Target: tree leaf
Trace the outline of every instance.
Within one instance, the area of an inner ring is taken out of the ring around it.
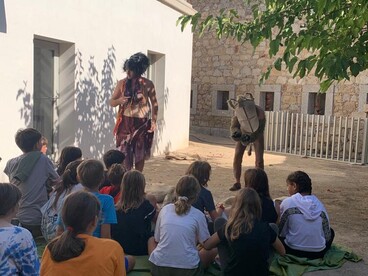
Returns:
[[[276,70],[281,71],[282,58],[278,58],[274,63],[274,67]]]

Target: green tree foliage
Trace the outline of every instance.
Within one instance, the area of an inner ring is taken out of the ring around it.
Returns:
[[[251,4],[249,0],[243,3],[252,9],[252,18],[248,20],[241,19],[236,9],[222,10],[204,17],[200,13],[179,17],[178,22],[183,30],[189,22],[192,26],[192,31],[201,34],[208,31],[215,31],[218,38],[236,38],[240,43],[249,42],[256,48],[263,41],[267,40],[269,44],[269,56],[273,59],[273,63],[262,76],[261,81],[268,78],[272,69],[281,70],[282,66],[291,73],[302,78],[312,72],[321,82],[321,91],[326,91],[333,81],[349,80],[351,76],[356,76],[368,67],[368,34],[367,30],[368,16],[368,0],[265,0],[264,4]]]

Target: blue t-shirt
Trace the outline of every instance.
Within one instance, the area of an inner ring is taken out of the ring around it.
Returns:
[[[98,225],[93,233],[93,236],[100,238],[101,236],[101,225],[104,224],[116,224],[117,222],[116,212],[115,209],[113,197],[109,195],[103,194],[101,194],[97,192],[93,192],[93,193],[98,199],[100,201],[101,207],[100,219],[99,220]]]
[[[31,234],[29,231],[21,227],[14,226],[12,227],[0,227],[0,275],[33,275],[38,276],[40,267],[39,259],[37,255],[37,251],[35,243]]]
[[[103,194],[101,194],[97,192],[92,192],[97,198],[99,201],[101,206],[100,217],[98,224],[94,232],[93,231],[93,236],[96,237],[100,238],[101,236],[101,225],[104,224],[116,224],[117,222],[116,214],[113,197],[109,195]],[[61,214],[59,214],[57,222],[58,225],[63,227],[64,228],[65,228],[61,216]]]

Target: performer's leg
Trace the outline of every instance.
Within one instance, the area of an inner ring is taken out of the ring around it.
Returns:
[[[131,146],[126,146],[126,151],[124,152],[125,154],[124,164],[125,168],[129,171],[133,168],[133,153],[130,147]]]
[[[235,148],[235,152],[233,162],[233,171],[234,177],[236,181],[234,185],[229,189],[232,191],[239,190],[241,187],[240,181],[241,177],[242,163],[243,157],[246,147],[239,142],[237,142]]]
[[[145,160],[144,159],[135,163],[135,169],[141,172],[143,172]]]
[[[258,136],[256,141],[254,142],[255,156],[255,167],[259,168],[264,169],[264,135],[263,133]]]
[[[136,140],[134,150],[134,157],[135,169],[141,172],[143,172],[145,161],[145,134],[141,134]]]

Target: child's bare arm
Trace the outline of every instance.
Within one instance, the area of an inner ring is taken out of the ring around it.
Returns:
[[[104,238],[111,239],[111,228],[110,224],[102,224],[101,227],[101,238]]]
[[[210,250],[214,248],[220,243],[220,239],[216,231],[216,233],[215,233],[202,244],[203,246],[203,248],[207,249],[205,250]]]
[[[284,246],[278,237],[276,237],[276,239],[274,243],[273,242],[273,246],[276,251],[277,252],[282,256],[284,256],[286,253]]]
[[[218,210],[213,210],[209,212],[210,218],[211,216],[212,221],[216,221],[214,220],[219,217],[221,214],[222,213],[218,212]]]

